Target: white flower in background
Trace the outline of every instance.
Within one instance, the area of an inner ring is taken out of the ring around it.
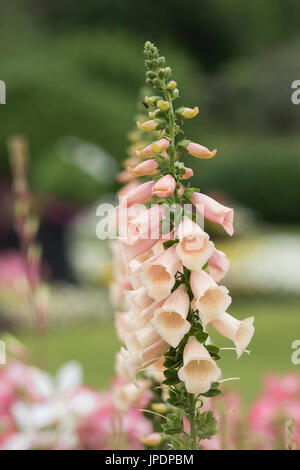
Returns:
[[[31,403],[18,401],[12,406],[12,412],[18,427],[19,433],[15,435],[7,442],[6,447],[12,449],[53,448],[62,448],[69,449],[76,448],[78,444],[78,438],[76,428],[80,417],[86,416],[95,411],[99,402],[99,398],[96,393],[88,389],[82,387],[82,369],[79,363],[72,361],[62,366],[54,377],[47,373],[38,369],[32,369],[32,386],[39,399],[38,401]]]

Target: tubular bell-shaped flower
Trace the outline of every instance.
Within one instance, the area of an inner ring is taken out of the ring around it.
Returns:
[[[125,338],[125,343],[127,347],[128,351],[131,356],[136,358],[142,362],[143,358],[143,350],[155,343],[161,339],[160,335],[157,332],[149,323],[148,325],[129,334]]]
[[[128,170],[130,174],[137,177],[142,176],[154,174],[158,167],[158,162],[154,159],[149,159],[136,165],[136,166],[132,168],[128,167]]]
[[[141,268],[141,279],[148,292],[149,296],[158,301],[167,297],[170,293],[175,283],[175,276],[181,265],[180,260],[176,254],[176,248],[173,246],[160,255],[158,255],[146,262]]]
[[[190,218],[185,216],[179,226],[177,234],[178,236],[179,242],[176,248],[176,252],[182,263],[186,267],[194,271],[200,271],[212,254],[214,249],[214,244],[209,240],[209,236],[195,223]]]
[[[148,307],[153,303],[153,299],[149,296],[147,291],[143,286],[136,290],[124,290],[124,293],[126,301],[129,307],[133,313],[137,314],[139,311],[144,309]]]
[[[190,336],[184,349],[183,358],[183,365],[178,372],[178,377],[184,382],[188,392],[197,396],[202,393],[206,393],[210,388],[212,383],[218,380],[221,374],[221,372],[215,361],[211,357],[205,346],[199,343],[198,341],[194,336]]]
[[[189,311],[189,297],[183,285],[181,285],[171,294],[161,307],[155,310],[151,323],[155,329],[166,342],[175,348],[190,329],[191,325],[186,319]]]
[[[230,236],[233,235],[233,220],[234,212],[232,208],[229,208],[219,203],[212,198],[204,194],[200,193],[194,193],[192,197],[192,201],[195,206],[200,213],[206,218],[211,221],[216,223],[222,225],[223,227]]]
[[[223,314],[231,303],[231,298],[228,294],[228,289],[223,286],[218,286],[214,280],[203,270],[199,272],[192,272],[190,278],[191,287],[194,295],[194,307],[199,311],[199,315],[204,325],[208,324]]]
[[[164,207],[156,205],[147,210],[140,213],[128,223],[127,228],[127,232],[124,237],[121,238],[122,243],[129,245],[134,245],[142,240],[146,240],[153,239],[153,246],[160,237],[160,224],[162,219],[164,215]]]
[[[176,185],[176,181],[172,175],[168,174],[159,179],[154,185],[152,191],[153,195],[160,197],[167,197],[174,193]]]
[[[134,204],[141,204],[147,201],[151,198],[152,194],[152,189],[154,185],[154,181],[149,181],[147,182],[142,184],[130,191],[123,197],[122,196],[121,206],[124,207],[129,207]]]
[[[235,345],[238,357],[240,357],[250,342],[255,330],[253,324],[254,320],[253,316],[241,321],[237,319],[225,312],[224,314],[212,322],[212,325],[216,331],[217,331],[223,336],[233,341]]]
[[[229,260],[223,252],[215,248],[212,255],[211,256],[208,261],[208,271],[210,275],[216,282],[220,282],[225,276],[226,275],[230,265],[230,261]]]

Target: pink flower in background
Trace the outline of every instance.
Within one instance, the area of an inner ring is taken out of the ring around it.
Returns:
[[[14,251],[8,251],[0,254],[0,284],[13,288],[18,280],[26,280],[26,275],[25,268],[23,260],[21,256],[18,252]]]
[[[132,408],[125,414],[120,413],[116,408],[111,396],[107,394],[102,396],[102,401],[97,411],[86,418],[82,421],[79,427],[79,432],[81,447],[88,450],[97,449],[124,449],[139,450],[143,449],[140,439],[152,432],[152,427],[150,421],[145,418],[142,413]]]
[[[284,448],[285,444],[285,424],[287,420],[293,420],[295,425],[293,439],[298,450],[300,446],[300,380],[298,375],[294,374],[288,374],[284,376],[277,376],[274,374],[269,374],[264,381],[264,386],[262,394],[252,405],[249,412],[249,428],[253,432],[254,444],[256,446],[260,444],[263,449],[273,449]]]

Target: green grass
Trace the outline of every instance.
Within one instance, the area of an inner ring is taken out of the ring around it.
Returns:
[[[235,357],[235,351],[223,351],[219,364],[223,372],[223,378],[240,377],[240,382],[230,382],[229,386],[241,391],[243,395],[244,404],[247,405],[259,392],[264,374],[270,371],[280,373],[289,371],[300,372],[300,366],[293,365],[291,361],[291,343],[296,339],[300,339],[300,301],[287,302],[282,300],[275,300],[271,301],[263,300],[235,300],[230,312],[241,319],[254,314],[256,332],[250,347],[251,355],[244,354],[238,361]],[[102,388],[107,387],[113,374],[114,354],[120,347],[114,331],[114,326],[112,322],[90,323],[86,325],[63,327],[49,332],[46,337],[38,341],[33,334],[23,334],[19,337],[31,351],[33,360],[38,364],[46,365],[53,372],[66,361],[75,359],[81,362],[84,368],[85,382],[90,385]],[[213,334],[214,342],[220,346],[231,346],[230,342],[215,334]]]

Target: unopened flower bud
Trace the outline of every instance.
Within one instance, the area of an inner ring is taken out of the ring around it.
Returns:
[[[154,159],[149,159],[145,161],[140,163],[133,168],[128,167],[128,170],[132,175],[137,177],[142,176],[153,174],[158,167],[158,162]]]
[[[153,83],[154,87],[160,89],[162,84],[161,80],[159,78],[155,78],[153,81]]]
[[[167,174],[159,179],[154,185],[152,191],[153,195],[160,197],[167,197],[174,193],[176,184],[176,182],[174,178],[171,174]]]
[[[155,432],[153,433],[152,433],[147,436],[141,437],[141,442],[144,446],[151,447],[158,447],[161,442],[161,436],[159,433]]]
[[[167,407],[165,403],[161,402],[162,403],[153,403],[151,406],[151,407],[154,412],[162,414],[166,412],[167,411]]]
[[[194,174],[192,169],[190,168],[184,167],[185,173],[179,177],[181,178],[179,179],[185,180],[191,178],[193,175]]]
[[[145,131],[152,131],[161,129],[166,125],[166,121],[161,119],[151,119],[153,120],[146,121],[142,123],[141,122],[137,122],[137,125],[140,130]]]
[[[158,100],[160,100],[163,98],[160,96],[150,96],[152,97],[145,96],[144,101],[148,106],[155,106]]]
[[[168,83],[167,88],[168,90],[172,91],[176,89],[177,85],[176,81],[172,80]]]
[[[186,149],[186,150],[189,154],[198,158],[208,159],[214,157],[217,151],[217,150],[210,151],[210,150],[203,146],[199,144],[192,142],[189,140],[184,140],[178,143],[179,148],[181,148]]]
[[[185,107],[182,106],[176,110],[176,114],[186,119],[189,119],[195,117],[199,112],[199,111],[198,107],[191,108]]]
[[[162,111],[168,111],[170,107],[170,104],[166,101],[162,100],[158,100],[157,103],[157,107]]]
[[[169,148],[170,142],[168,139],[164,138],[163,138],[155,142],[153,142],[150,146],[152,151],[157,154],[157,153],[161,153],[163,151]]]
[[[173,91],[172,95],[173,99],[176,99],[179,95],[179,91],[176,87]]]

